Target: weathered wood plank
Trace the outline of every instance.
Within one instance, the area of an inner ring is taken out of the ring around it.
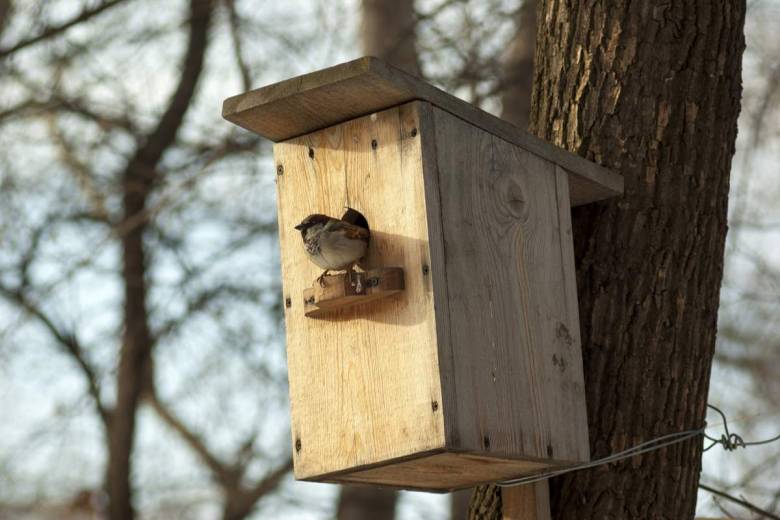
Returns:
[[[280,239],[284,296],[292,302],[285,312],[295,470],[296,477],[304,479],[442,448],[445,444],[433,293],[429,272],[422,267],[433,265],[429,248],[419,120],[419,102],[413,102],[274,145],[275,161],[283,167],[277,178]],[[340,216],[345,205],[356,209],[366,216],[372,232],[365,268],[401,267],[405,275],[405,291],[393,297],[337,311],[326,320],[306,319],[302,295],[321,271],[307,258],[294,225],[313,212]]]
[[[293,78],[226,99],[223,105],[223,118],[276,142],[289,139],[345,121],[417,99],[424,100],[488,132],[560,165],[569,173],[571,189],[571,206],[578,205],[619,195],[624,190],[622,177],[594,163],[537,138],[513,125],[373,57],[366,57]]]
[[[333,482],[379,484],[408,489],[448,491],[467,488],[479,484],[500,481],[515,475],[535,472],[549,466],[547,462],[524,460],[519,460],[462,453],[447,452],[434,454],[403,461],[386,466],[360,470],[327,479]],[[475,481],[475,477],[483,479]]]
[[[545,480],[538,482],[515,487],[501,489],[502,509],[502,520],[551,520],[549,501],[549,495],[548,482]]]
[[[447,421],[448,448],[487,455],[504,454],[561,462],[587,461],[589,456],[574,279],[568,203],[560,207],[561,200],[568,196],[566,178],[556,176],[556,165],[437,108],[433,108],[444,240],[453,376],[444,385],[445,408],[456,402],[454,422]]]
[[[312,287],[305,290],[303,296],[305,309],[304,314],[309,318],[325,317],[343,308],[355,305],[362,305],[397,294],[404,290],[404,277],[402,268],[378,268],[362,272],[356,272],[324,276],[322,283],[315,281]]]

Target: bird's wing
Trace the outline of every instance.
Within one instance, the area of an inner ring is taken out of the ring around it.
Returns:
[[[357,226],[340,220],[332,219],[326,224],[325,229],[329,231],[333,231],[344,230],[348,239],[359,239],[367,242],[369,239],[369,230],[363,227]]]

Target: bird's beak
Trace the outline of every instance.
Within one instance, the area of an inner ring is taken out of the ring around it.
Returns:
[[[302,230],[306,227],[302,224],[299,224],[295,226],[296,231],[297,230]]]

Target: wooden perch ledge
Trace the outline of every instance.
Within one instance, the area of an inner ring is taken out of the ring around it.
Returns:
[[[361,272],[357,272],[325,276],[322,285],[316,280],[312,287],[304,291],[304,312],[307,317],[313,318],[322,317],[346,307],[378,300],[398,293],[404,290],[404,274],[402,268],[379,268]]]

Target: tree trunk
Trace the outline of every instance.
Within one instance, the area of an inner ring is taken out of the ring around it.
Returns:
[[[149,365],[153,341],[151,336],[146,298],[146,257],[144,243],[146,201],[157,181],[157,166],[164,152],[174,141],[193,96],[202,68],[212,10],[211,0],[190,0],[190,36],[180,80],[168,106],[157,126],[147,137],[146,141],[129,161],[123,175],[123,222],[120,227],[124,292],[123,318],[124,328],[117,376],[117,399],[110,421],[107,478],[107,489],[109,497],[109,515],[112,520],[128,520],[134,517],[131,480],[132,472],[131,458],[135,433],[135,418]]]
[[[413,0],[362,0],[361,34],[362,46],[364,54],[377,57],[416,76],[422,76],[416,46],[416,24]]]
[[[475,490],[472,488],[452,492],[450,495],[450,520],[461,520],[467,518],[469,509],[474,491]]]
[[[13,12],[13,7],[12,0],[0,0],[0,33],[1,35],[6,26]]]
[[[338,520],[394,520],[397,498],[397,492],[379,487],[359,486],[342,486],[337,515]]]
[[[502,515],[502,502],[501,489],[494,485],[486,485],[475,488],[467,517],[472,520],[500,520]]]
[[[533,68],[536,34],[536,16],[537,0],[525,0],[517,13],[517,32],[508,51],[504,65],[504,78],[502,84],[503,89],[501,118],[506,120],[523,129],[527,129],[531,107],[531,102],[533,82]]]
[[[681,2],[567,1],[542,0],[539,10],[531,130],[538,136],[624,174],[626,190],[623,199],[576,209],[573,213],[574,234],[592,459],[599,458],[664,434],[701,427],[704,421],[722,273],[730,169],[740,107],[744,2],[714,0]],[[568,475],[550,483],[553,518],[692,518],[695,509],[702,445],[698,438],[616,464]]]

